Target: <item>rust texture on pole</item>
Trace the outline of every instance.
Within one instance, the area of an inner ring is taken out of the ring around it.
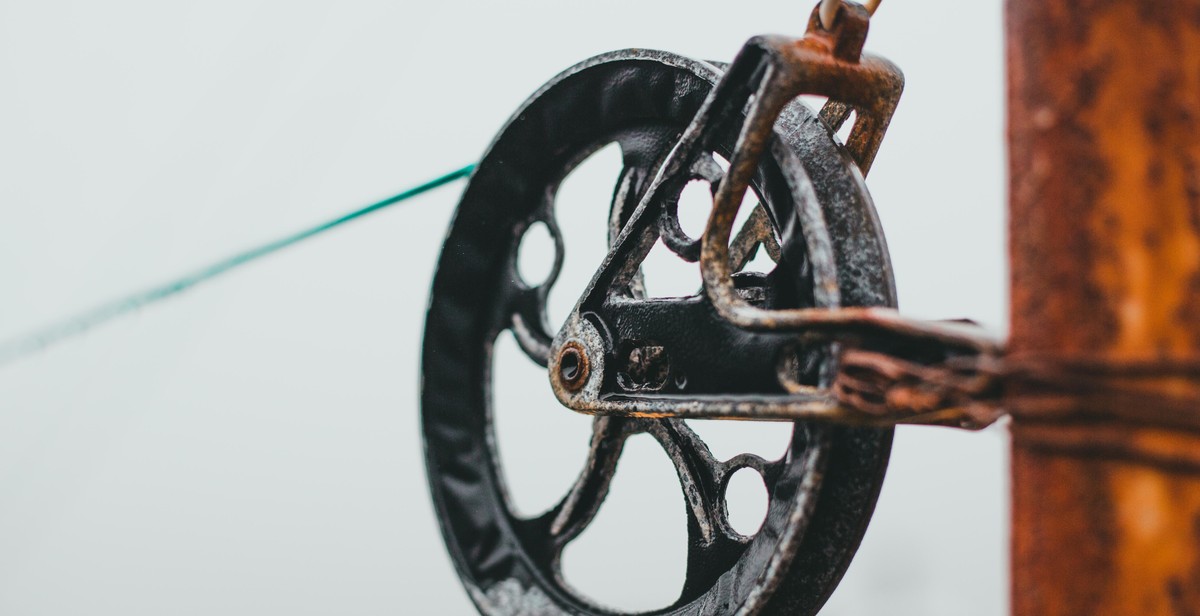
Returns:
[[[1013,613],[1017,615],[1200,615],[1200,407],[1195,405],[1200,353],[1200,0],[1007,0],[1012,274],[1011,361],[1059,376],[1056,395],[1041,397],[1016,385],[1008,393],[1013,417]]]

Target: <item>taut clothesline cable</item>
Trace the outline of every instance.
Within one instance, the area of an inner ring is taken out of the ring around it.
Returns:
[[[63,340],[82,333],[94,327],[145,306],[171,297],[241,266],[349,222],[470,175],[476,166],[471,164],[379,201],[317,225],[237,253],[169,281],[106,303],[37,331],[0,342],[0,365],[22,358]]]

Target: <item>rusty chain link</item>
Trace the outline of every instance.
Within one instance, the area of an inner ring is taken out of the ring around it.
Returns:
[[[822,0],[819,10],[819,13],[822,26],[827,29],[831,29],[837,14],[841,6],[840,0]],[[872,15],[876,12],[882,0],[865,0],[862,4],[869,14]]]

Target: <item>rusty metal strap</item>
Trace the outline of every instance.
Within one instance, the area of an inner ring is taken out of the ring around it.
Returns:
[[[1132,361],[1039,357],[1004,357],[989,355],[955,357],[937,365],[926,365],[875,352],[848,349],[842,354],[840,368],[833,385],[839,403],[866,415],[902,423],[951,425],[974,429],[985,427],[1009,412],[1027,422],[1068,423],[1083,420],[1111,419],[1142,426],[1200,431],[1200,358]]]
[[[921,364],[878,352],[848,349],[841,356],[839,370],[832,386],[839,403],[874,418],[889,418],[898,423],[913,423],[945,425],[979,430],[993,423],[1004,414],[999,404],[1002,392],[1001,366],[997,357],[988,354],[958,357],[936,365]]]
[[[1190,431],[1133,425],[1118,421],[1100,419],[1086,422],[1054,423],[1015,421],[1011,423],[1014,447],[1025,450],[1049,452],[1060,455],[1108,461],[1125,461],[1148,465],[1174,472],[1200,473],[1200,450],[1196,446],[1196,434]]]
[[[1111,418],[1148,426],[1179,428],[1200,431],[1200,358],[1166,359],[1122,361],[1084,358],[1010,357],[1005,360],[1005,404],[1014,415],[1025,421],[1046,422],[1062,422],[1088,418]]]

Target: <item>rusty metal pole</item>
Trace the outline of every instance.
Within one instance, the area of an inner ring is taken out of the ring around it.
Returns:
[[[1012,358],[1061,379],[1055,395],[1041,398],[1016,386],[1008,401],[1013,413],[1013,613],[1019,616],[1200,615],[1200,408],[1183,402],[1195,399],[1200,352],[1200,0],[1007,0],[1012,262]]]

